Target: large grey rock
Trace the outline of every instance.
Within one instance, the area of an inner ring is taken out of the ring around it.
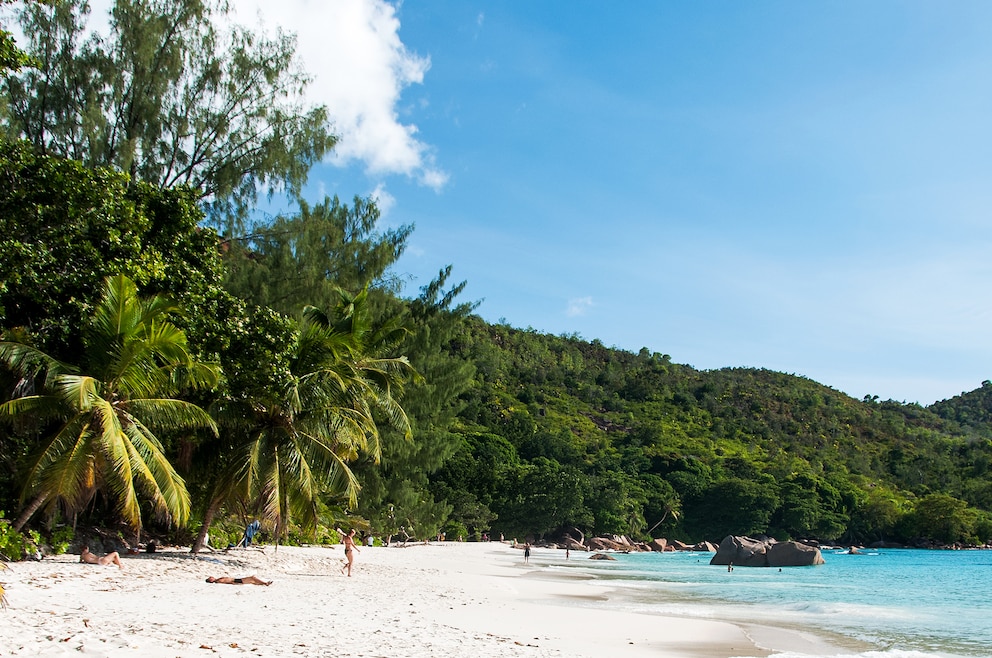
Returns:
[[[825,564],[819,549],[792,541],[779,543],[771,539],[762,541],[746,537],[727,536],[721,543],[710,563],[712,565],[730,565],[748,567],[760,567],[807,566]]]
[[[721,543],[710,563],[712,565],[759,566],[767,566],[767,559],[765,554],[768,546],[763,542],[746,537],[727,536]]]
[[[790,541],[770,545],[766,553],[769,567],[805,566],[820,565],[825,563],[818,548],[796,542]]]
[[[667,549],[668,544],[667,540],[663,538],[656,538],[648,542],[648,546],[652,551],[657,552],[663,552]]]
[[[588,548],[593,551],[604,550],[622,551],[627,550],[627,547],[606,537],[593,537],[588,539],[587,544]]]

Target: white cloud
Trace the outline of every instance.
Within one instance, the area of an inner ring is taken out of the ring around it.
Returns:
[[[394,196],[387,191],[384,183],[379,183],[370,196],[374,199],[382,217],[388,216],[389,211],[396,205],[396,200]]]
[[[416,125],[401,122],[397,109],[403,90],[413,84],[422,84],[431,60],[409,51],[399,37],[400,24],[395,6],[384,0],[334,0],[323,2],[304,0],[282,0],[274,12],[272,4],[258,0],[235,0],[232,4],[239,21],[252,27],[261,15],[264,25],[276,24],[298,35],[298,52],[313,80],[309,95],[312,101],[328,106],[340,141],[332,154],[332,162],[342,166],[356,162],[362,163],[369,174],[377,176],[400,174],[414,177],[427,186],[438,190],[446,184],[449,175],[436,165],[431,147],[418,139]]]
[[[359,162],[372,176],[406,175],[437,191],[448,182],[449,175],[437,166],[431,146],[418,139],[416,125],[401,122],[397,107],[403,90],[414,84],[422,84],[431,60],[409,51],[399,37],[400,24],[395,6],[384,0],[281,0],[278,4],[264,0],[231,0],[232,13],[238,23],[273,36],[276,25],[297,35],[297,53],[313,79],[308,94],[310,102],[327,105],[340,141],[331,154],[331,162],[341,166]],[[113,0],[92,0],[91,26],[104,28]]]
[[[569,317],[573,317],[585,315],[589,309],[593,307],[594,304],[591,296],[570,299],[566,312]]]

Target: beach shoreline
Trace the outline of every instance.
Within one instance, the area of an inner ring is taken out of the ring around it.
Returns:
[[[78,555],[51,556],[40,562],[14,563],[0,577],[7,587],[7,609],[0,612],[0,656],[147,656],[169,658],[199,656],[457,656],[598,657],[604,654],[624,658],[758,658],[782,652],[837,656],[847,651],[816,636],[758,624],[634,613],[609,608],[612,585],[589,578],[547,573],[534,559],[525,565],[521,552],[505,544],[446,542],[385,547],[360,547],[351,579],[340,572],[344,559],[342,547],[267,547],[191,555],[186,548],[123,557],[124,568],[78,563]],[[207,576],[250,576],[274,581],[271,586],[206,584]],[[572,560],[589,557],[573,552]]]

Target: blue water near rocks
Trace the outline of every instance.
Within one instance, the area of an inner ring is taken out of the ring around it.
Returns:
[[[992,551],[937,551],[882,549],[851,555],[827,549],[822,551],[826,564],[814,567],[772,568],[736,568],[729,574],[725,566],[709,566],[710,553],[636,553],[615,555],[616,561],[588,561],[573,552],[571,561],[556,559],[549,567],[578,569],[616,586],[610,605],[648,613],[717,618],[748,623],[771,624],[815,633],[836,634],[866,643],[873,649],[856,655],[891,658],[918,657],[992,657]]]

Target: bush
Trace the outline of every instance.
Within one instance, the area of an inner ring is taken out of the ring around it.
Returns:
[[[3,513],[0,511],[0,554],[8,560],[15,561],[23,560],[27,556],[37,554],[37,547],[40,542],[39,532],[31,531],[25,535],[13,529],[9,522],[3,519]]]
[[[447,541],[456,541],[460,538],[463,540],[470,538],[468,530],[466,526],[458,521],[447,521],[441,530],[444,534]],[[478,539],[478,537],[473,538]]]
[[[64,526],[55,530],[50,534],[48,542],[52,555],[60,555],[65,553],[74,539],[75,535],[72,527]]]

